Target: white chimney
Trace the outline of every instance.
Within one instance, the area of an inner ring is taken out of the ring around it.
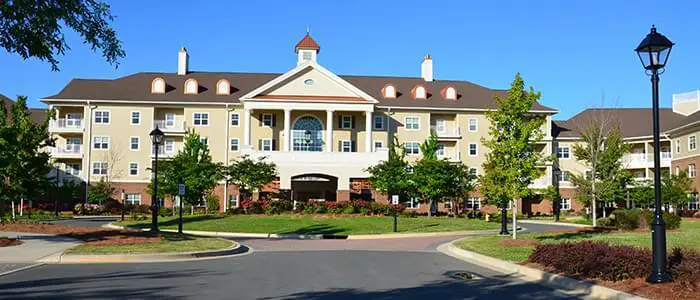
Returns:
[[[421,76],[424,80],[425,81],[433,81],[433,62],[429,54],[426,54],[423,61],[421,65]]]
[[[186,75],[189,71],[188,67],[189,61],[189,56],[187,52],[186,48],[182,47],[178,54],[178,69],[177,74],[180,75]]]

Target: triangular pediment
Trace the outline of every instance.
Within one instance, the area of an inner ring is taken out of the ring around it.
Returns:
[[[341,101],[371,103],[377,102],[373,97],[314,62],[308,62],[297,67],[284,74],[283,74],[245,95],[241,97],[241,101],[272,100],[296,100],[319,101]]]

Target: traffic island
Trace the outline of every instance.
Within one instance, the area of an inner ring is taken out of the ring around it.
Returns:
[[[232,241],[216,238],[204,238],[188,236],[181,236],[193,242],[189,245],[181,242],[173,242],[169,241],[151,244],[143,244],[123,246],[110,246],[106,247],[85,245],[74,248],[62,255],[56,263],[143,263],[183,261],[204,259],[225,257],[248,253],[248,248]],[[189,251],[182,250],[196,248],[199,250]]]

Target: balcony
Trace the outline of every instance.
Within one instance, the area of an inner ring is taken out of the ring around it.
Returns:
[[[184,134],[187,128],[186,125],[186,121],[160,120],[154,120],[153,129],[157,126],[162,132],[168,134],[168,133],[175,134]]]
[[[531,188],[538,189],[544,189],[552,185],[552,183],[551,176],[547,175],[541,177],[536,179],[531,183],[529,187]]]
[[[158,154],[158,158],[170,158],[174,157],[177,152],[174,148],[170,151],[165,151],[165,149],[161,146],[159,149]],[[151,153],[151,157],[154,158],[155,158],[156,152],[155,154],[155,149],[152,149]]]
[[[461,160],[461,156],[459,151],[449,150],[438,150],[436,153],[438,159],[445,159],[451,162],[460,162]]]
[[[77,158],[79,159],[83,157],[83,149],[82,145],[78,144],[69,144],[62,146],[49,148],[49,151],[52,157],[57,158]]]
[[[84,124],[83,119],[68,119],[64,118],[62,119],[50,120],[49,127],[50,131],[56,133],[82,133],[84,130]]]
[[[459,126],[441,126],[439,127],[435,125],[431,125],[431,131],[436,133],[437,137],[440,139],[457,139],[461,138],[461,131]]]
[[[623,155],[622,160],[623,165],[627,168],[631,169],[642,168],[652,168],[654,165],[654,158],[653,154],[649,153],[630,153]],[[672,158],[671,152],[661,152],[660,167],[670,167]]]

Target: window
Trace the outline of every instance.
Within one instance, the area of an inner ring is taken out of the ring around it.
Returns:
[[[436,120],[435,123],[435,131],[439,133],[444,133],[445,131],[445,124],[446,124],[445,120]]]
[[[239,151],[239,139],[237,138],[232,138],[230,141],[230,151],[235,151],[233,152]]]
[[[238,127],[240,122],[240,117],[238,113],[232,113],[231,116],[231,126],[234,127]]]
[[[688,147],[689,151],[693,151],[695,150],[697,145],[696,144],[696,136],[690,136],[688,139]]]
[[[341,152],[353,152],[353,142],[349,140],[342,140],[341,143]]]
[[[198,84],[197,80],[191,78],[187,80],[186,79],[184,89],[185,87],[184,93],[187,94],[197,94],[198,92]]]
[[[696,176],[696,168],[695,164],[692,164],[688,165],[688,177],[691,178],[695,178]]]
[[[132,176],[138,176],[139,172],[139,163],[137,162],[130,162],[129,165],[129,175]]]
[[[569,198],[561,198],[560,205],[560,209],[563,210],[571,210],[571,199]]]
[[[304,84],[308,86],[310,86],[314,84],[314,80],[310,78],[305,80],[304,79]]]
[[[480,210],[480,198],[476,197],[469,197],[466,202],[465,204],[465,208],[468,209],[476,210]]]
[[[174,127],[175,123],[175,114],[173,113],[166,113],[165,116],[165,128],[169,128]]]
[[[453,201],[455,201],[452,199],[445,199],[444,204],[444,208],[448,210],[452,210],[453,205]]]
[[[78,163],[66,163],[65,168],[65,173],[68,175],[76,176],[80,176],[81,165]]]
[[[469,146],[469,156],[477,156],[478,153],[477,148],[477,144],[475,143],[470,143]]]
[[[405,117],[404,124],[405,122],[405,128],[408,130],[419,130],[420,128],[420,118],[418,117],[413,116],[411,117]]]
[[[104,150],[105,149],[109,149],[109,137],[103,136],[94,136],[93,139],[93,148],[96,149],[100,149]]]
[[[200,137],[200,143],[204,145],[208,145],[208,137]]]
[[[476,119],[469,119],[468,122],[468,128],[469,132],[476,132],[478,129],[478,120]]]
[[[261,147],[262,151],[273,151],[273,140],[271,139],[262,139],[261,142],[262,146]]]
[[[384,117],[382,116],[374,116],[374,129],[379,130],[384,129]]]
[[[307,61],[312,59],[312,53],[308,51],[303,51],[302,53],[302,57],[304,61]]]
[[[152,94],[164,94],[165,92],[165,87],[166,85],[164,79],[157,77],[159,78],[155,78],[152,82]]]
[[[130,150],[134,151],[138,151],[140,147],[140,138],[138,137],[130,137]]]
[[[377,151],[379,149],[384,148],[384,146],[383,141],[374,141],[374,150]]]
[[[229,207],[231,208],[235,208],[239,207],[238,196],[239,195],[235,195],[231,194],[233,195],[229,195]]]
[[[445,91],[445,98],[451,100],[456,100],[457,98],[456,90],[452,87],[448,87]]]
[[[411,155],[418,155],[420,152],[419,143],[417,142],[406,142],[404,145],[404,147],[406,154]]]
[[[438,155],[438,158],[446,156],[445,155],[445,145],[443,144],[438,144],[437,147],[436,152],[435,152],[437,157]]]
[[[230,83],[229,81],[225,79],[222,79],[218,81],[216,87],[217,95],[229,95],[230,93]]]
[[[132,111],[134,112],[131,112],[131,125],[139,125],[140,123],[140,112],[136,111]]]
[[[95,111],[95,115],[94,120],[95,120],[95,124],[109,124],[110,122],[110,112],[108,111]]]
[[[405,202],[404,204],[407,210],[408,209],[419,209],[420,207],[420,205],[419,198],[411,198],[410,200]]]
[[[140,205],[141,203],[141,195],[139,194],[126,194],[125,197],[125,203],[128,205]]]
[[[681,143],[680,139],[676,139],[676,153],[680,153],[681,151]]]
[[[698,199],[698,194],[696,193],[694,193],[690,195],[690,199],[688,203],[688,209],[691,210],[700,210],[700,202]]]
[[[569,182],[569,171],[561,171],[561,172],[558,179],[559,182]]]
[[[274,127],[273,114],[262,114],[261,125],[261,126],[268,127]]]
[[[391,85],[387,85],[384,89],[384,97],[387,98],[396,98],[396,89],[395,87]]]
[[[170,153],[174,152],[174,140],[172,139],[166,139],[165,138],[163,147],[165,153]]]
[[[557,158],[568,159],[570,158],[570,148],[568,147],[557,147]]]
[[[349,115],[343,115],[341,118],[341,124],[340,128],[345,129],[349,129],[353,127],[353,116]]]
[[[209,113],[200,112],[197,112],[193,113],[193,122],[194,126],[208,126],[209,124]]]
[[[419,86],[415,88],[415,99],[426,99],[426,90],[424,87],[420,86]]]
[[[108,163],[106,162],[93,162],[92,167],[92,175],[99,176],[103,176],[107,175],[108,169]]]
[[[476,168],[469,168],[469,172],[470,176],[471,176],[475,177],[478,176],[478,172]]]
[[[680,168],[677,166],[676,166],[675,170],[675,174],[677,177],[680,173]]]

